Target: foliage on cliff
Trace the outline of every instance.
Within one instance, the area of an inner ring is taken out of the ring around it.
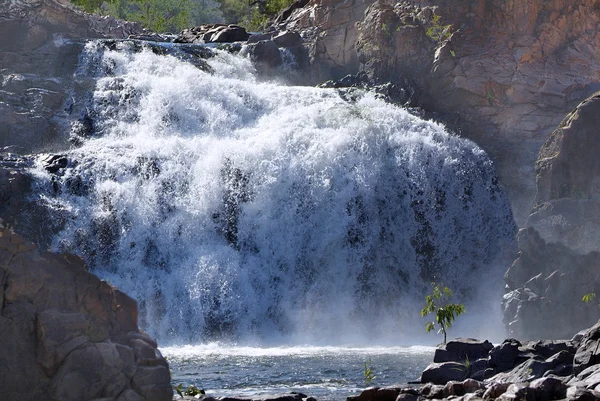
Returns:
[[[265,26],[267,19],[291,4],[294,0],[70,0],[73,4],[88,12],[113,16],[119,18],[138,22],[143,26],[157,32],[178,32],[185,28],[204,23],[210,23],[223,22],[243,25],[252,30],[259,30]]]

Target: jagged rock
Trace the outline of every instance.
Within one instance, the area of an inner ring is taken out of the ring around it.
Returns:
[[[58,399],[62,401],[82,401],[102,398],[113,399],[127,395],[127,399],[165,401],[173,399],[168,365],[156,347],[156,343],[137,328],[137,304],[133,299],[89,273],[82,259],[70,254],[39,253],[34,245],[8,229],[0,227],[0,334],[4,345],[0,349],[0,385],[3,399],[19,400]]]
[[[434,362],[438,363],[451,361],[456,362],[463,362],[468,359],[472,361],[482,358],[487,358],[490,351],[495,347],[487,340],[483,341],[467,338],[469,339],[457,339],[437,348],[434,355]]]

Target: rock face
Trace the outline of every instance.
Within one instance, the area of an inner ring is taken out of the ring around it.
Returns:
[[[278,29],[291,28],[300,31],[310,45],[310,61],[316,68],[315,79],[320,81],[362,71],[380,80],[413,79],[420,83],[428,97],[427,107],[450,114],[460,114],[463,134],[477,142],[493,157],[499,169],[502,182],[507,186],[517,223],[524,225],[535,194],[535,178],[533,166],[539,148],[567,112],[600,87],[600,34],[596,28],[600,20],[600,8],[596,0],[567,1],[523,0],[450,0],[446,1],[420,0],[393,4],[382,0],[310,0],[306,6],[293,10],[285,21],[278,20]],[[448,35],[432,33],[448,25]]]
[[[600,120],[600,94],[596,94],[582,103],[564,119],[540,150],[536,164],[537,188],[536,202],[530,213],[526,228],[518,233],[519,255],[505,275],[508,291],[503,300],[504,320],[510,335],[522,338],[567,338],[591,324],[597,319],[600,312],[595,301],[587,305],[582,302],[583,295],[592,292],[600,294],[600,280],[597,269],[600,262],[600,162],[597,157],[600,151],[598,132]]]
[[[168,365],[157,349],[156,343],[137,328],[137,304],[133,299],[86,271],[85,264],[80,258],[70,254],[39,253],[34,245],[8,229],[0,227],[0,335],[3,345],[0,349],[0,384],[3,400],[23,400],[54,399],[63,401],[104,400],[148,400],[165,401],[173,399]]]
[[[138,25],[105,17],[98,17],[73,10],[65,0],[8,0],[0,2],[0,122],[0,149],[10,145],[14,151],[27,152],[55,149],[64,144],[66,139],[64,115],[63,111],[69,101],[73,74],[77,67],[84,39],[105,37],[126,38],[130,34],[143,32]]]

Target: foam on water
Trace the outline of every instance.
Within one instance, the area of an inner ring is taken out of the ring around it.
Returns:
[[[493,166],[484,152],[469,141],[447,133],[442,125],[420,119],[365,92],[352,102],[342,99],[336,90],[284,86],[258,81],[248,59],[215,50],[216,56],[207,60],[213,72],[206,72],[172,56],[158,55],[147,49],[135,52],[127,41],[110,50],[99,41],[87,45],[81,70],[98,75],[87,112],[93,135],[79,138],[81,144],[68,152],[70,165],[62,175],[53,177],[38,166],[39,185],[48,189],[42,197],[64,228],[54,241],[54,248],[82,254],[94,272],[139,300],[142,326],[163,342],[191,343],[216,339],[316,344],[351,343],[388,337],[400,340],[423,331],[418,314],[423,295],[432,280],[443,281],[467,304],[480,297],[476,290],[483,283],[501,284],[504,252],[511,243],[515,228],[506,198],[499,186]],[[82,129],[74,122],[74,134]]]

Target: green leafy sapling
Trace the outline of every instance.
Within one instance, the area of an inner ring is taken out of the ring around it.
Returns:
[[[369,362],[364,362],[364,368],[363,372],[365,380],[365,387],[368,387],[372,380],[376,378],[376,377],[373,371],[372,372],[371,360],[367,361]]]
[[[446,344],[447,340],[447,331],[451,326],[456,317],[465,312],[465,307],[461,304],[457,304],[449,303],[448,301],[453,295],[452,291],[447,287],[439,284],[433,283],[433,291],[431,295],[427,295],[425,301],[425,306],[421,311],[421,316],[425,317],[431,313],[435,313],[435,322],[431,321],[426,323],[425,330],[429,332],[435,329],[436,325],[439,326],[438,333],[443,333],[443,344]]]

